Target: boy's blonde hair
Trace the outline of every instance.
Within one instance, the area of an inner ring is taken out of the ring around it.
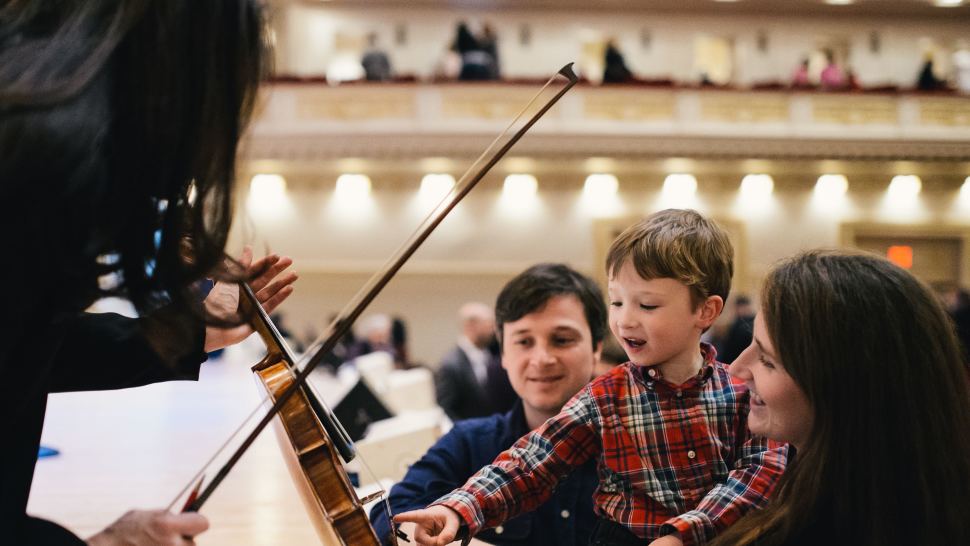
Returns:
[[[693,210],[667,209],[655,213],[625,230],[613,241],[607,254],[606,267],[607,276],[611,279],[627,260],[631,260],[638,274],[645,279],[672,278],[686,285],[690,290],[693,304],[695,308],[710,296],[719,296],[726,301],[729,293],[733,271],[733,247],[726,232],[714,222]]]

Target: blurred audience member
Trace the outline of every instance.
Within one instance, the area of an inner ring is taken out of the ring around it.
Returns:
[[[392,75],[391,65],[388,56],[384,50],[378,47],[378,37],[376,33],[370,33],[367,38],[368,46],[362,58],[361,63],[364,69],[366,81],[386,81],[391,79]]]
[[[960,343],[964,361],[966,363],[970,363],[970,294],[965,290],[955,287],[946,291],[943,296],[944,303],[947,311],[954,323],[956,335]]]
[[[495,335],[495,322],[493,310],[484,303],[470,302],[463,305],[459,311],[459,318],[461,333],[455,347],[445,355],[441,362],[436,375],[436,392],[438,403],[452,420],[489,415],[493,409],[486,392],[490,363],[496,358],[489,348]]]
[[[491,56],[492,66],[492,72],[491,79],[497,80],[501,78],[501,73],[499,57],[497,47],[497,37],[491,24],[485,23],[482,30],[482,35],[479,41],[484,51]]]
[[[462,67],[458,78],[463,81],[477,81],[494,79],[495,69],[495,60],[478,38],[470,31],[466,23],[462,22],[458,24],[455,42],[455,47],[462,60]]]
[[[799,65],[793,73],[791,81],[791,86],[795,88],[808,88],[812,87],[809,72],[809,68],[810,62],[809,58],[805,57],[800,61]]]
[[[594,367],[594,376],[598,376],[608,372],[618,365],[628,362],[629,360],[625,352],[620,344],[610,332],[606,332],[600,357]]]
[[[965,42],[961,42],[959,48],[953,53],[952,60],[955,81],[954,82],[956,89],[960,92],[966,94],[970,94],[970,43]]]
[[[392,322],[390,336],[394,359],[395,367],[399,369],[408,369],[414,366],[410,360],[407,344],[407,329],[406,324],[402,318],[398,317],[393,317]]]
[[[755,310],[747,296],[739,295],[735,299],[735,318],[728,330],[726,335],[718,351],[717,360],[721,362],[731,364],[752,342],[753,325],[755,314]]]
[[[625,63],[624,57],[617,47],[614,40],[610,39],[606,45],[603,83],[620,83],[632,81],[632,73],[628,68]]]
[[[937,77],[934,71],[934,62],[931,54],[927,54],[917,79],[916,85],[916,89],[922,91],[935,91],[945,88],[945,81]]]
[[[373,314],[366,317],[357,323],[356,341],[347,350],[345,360],[351,360],[359,356],[379,351],[383,351],[394,355],[394,350],[391,344],[391,334],[392,320],[385,314]]]
[[[846,87],[846,78],[843,70],[836,62],[833,50],[825,50],[826,64],[821,73],[820,81],[822,88],[831,90],[842,89]]]

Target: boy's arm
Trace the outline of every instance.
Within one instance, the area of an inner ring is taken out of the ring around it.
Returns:
[[[472,536],[484,528],[494,527],[518,515],[535,509],[552,496],[559,481],[572,470],[596,455],[600,449],[598,420],[593,418],[597,407],[588,386],[569,402],[560,413],[531,433],[520,439],[508,450],[500,454],[492,464],[482,469],[468,480],[463,487],[437,500],[433,505],[442,505],[457,511]]]
[[[410,466],[404,478],[391,488],[388,498],[391,509],[394,514],[423,508],[443,495],[458,487],[479,468],[470,466],[472,457],[467,442],[469,433],[459,424],[436,442],[420,460]],[[390,540],[390,524],[384,504],[379,503],[372,508],[370,515],[371,523],[383,544],[396,544],[396,540]],[[473,429],[470,433],[479,432]]]
[[[734,523],[753,508],[763,508],[785,469],[788,456],[788,445],[761,439],[750,438],[742,446],[740,456],[735,463],[735,469],[729,473],[726,481],[715,486],[701,501],[696,508],[667,521],[661,529],[663,535],[676,530],[685,545],[702,544],[712,539],[720,532]]]

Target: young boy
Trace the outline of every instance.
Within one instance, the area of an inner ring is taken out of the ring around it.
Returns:
[[[729,291],[733,268],[733,249],[723,229],[694,211],[664,210],[625,230],[610,246],[606,266],[609,277],[609,327],[632,360],[593,381],[564,406],[562,412],[525,437],[457,489],[425,509],[398,515],[394,520],[417,522],[415,537],[419,544],[446,544],[459,535],[471,535],[533,508],[551,495],[560,479],[591,458],[596,458],[600,483],[594,495],[594,509],[599,519],[590,544],[652,544],[656,546],[705,543],[750,509],[763,506],[784,469],[788,449],[750,438],[746,424],[750,400],[744,387],[731,383],[726,365],[716,362],[713,347],[700,343],[700,336],[718,317]]]

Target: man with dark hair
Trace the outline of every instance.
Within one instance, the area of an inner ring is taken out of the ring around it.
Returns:
[[[602,293],[592,280],[562,264],[539,264],[528,269],[507,283],[497,298],[495,316],[503,366],[515,391],[522,400],[510,412],[460,422],[409,469],[403,480],[391,489],[389,499],[393,513],[421,508],[457,487],[521,437],[558,413],[564,404],[592,379],[606,331],[606,309]],[[476,535],[476,539],[500,545],[555,545],[566,546],[587,544],[595,522],[592,506],[592,495],[598,481],[594,464],[588,464],[560,483],[553,497],[535,511],[510,520],[503,525]],[[393,544],[384,506],[378,505],[370,512],[374,528],[385,543]]]

